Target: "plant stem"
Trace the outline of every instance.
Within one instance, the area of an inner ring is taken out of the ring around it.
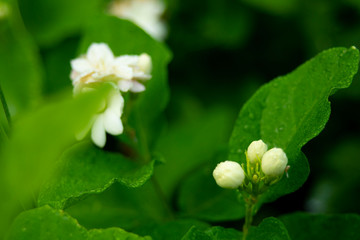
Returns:
[[[151,178],[151,180],[155,189],[155,191],[163,203],[164,206],[168,215],[169,215],[170,219],[174,219],[174,214],[166,197],[162,189],[155,176],[153,175]]]
[[[256,199],[254,196],[250,195],[248,199],[245,199],[246,203],[245,224],[244,222],[243,229],[243,240],[246,240],[247,235],[253,219],[253,211],[256,200]]]
[[[11,120],[10,113],[5,99],[5,98],[4,94],[2,90],[1,85],[0,86],[0,98],[5,114],[9,127],[11,123]]]

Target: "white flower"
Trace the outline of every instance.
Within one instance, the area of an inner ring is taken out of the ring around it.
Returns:
[[[100,147],[104,147],[106,142],[106,132],[112,135],[120,135],[123,131],[123,125],[121,120],[121,116],[123,111],[124,104],[124,100],[119,91],[114,88],[110,93],[107,99],[104,103],[102,108],[100,109],[99,113],[94,116],[86,127],[80,132],[76,136],[78,140],[83,139],[91,127],[91,138],[95,145]]]
[[[140,55],[124,55],[116,58],[115,61],[117,65],[123,65],[131,68],[133,75],[132,79],[123,79],[118,81],[118,86],[121,91],[124,92],[130,91],[135,92],[140,92],[145,90],[145,86],[137,80],[149,80],[151,77],[150,73],[152,69],[152,63],[151,58],[148,54],[144,53]]]
[[[132,21],[153,37],[158,40],[164,40],[166,36],[167,32],[165,23],[161,20],[161,16],[162,16],[165,10],[165,6],[162,0],[114,0],[110,6],[110,13],[120,18],[127,19]]]
[[[247,155],[250,162],[250,163],[254,164],[256,161],[261,160],[261,159],[266,151],[267,151],[268,147],[262,140],[257,140],[259,141],[253,141],[249,146],[247,151]]]
[[[77,93],[89,83],[98,82],[115,82],[119,87],[120,91],[127,92],[127,91],[138,92],[145,91],[145,86],[138,82],[140,80],[149,80],[151,77],[150,73],[152,66],[152,62],[150,56],[144,53],[140,55],[126,55],[115,57],[108,45],[104,43],[92,43],[88,49],[85,55],[71,61],[72,71],[70,77],[74,86],[74,92]]]
[[[131,79],[133,75],[131,68],[125,65],[121,64],[116,64],[115,59],[113,53],[107,44],[103,43],[92,43],[88,49],[85,55],[71,61],[72,72],[71,73],[71,78],[74,86],[78,85],[78,84],[82,85],[88,83],[102,81],[118,80],[123,78],[127,79]]]
[[[280,148],[272,148],[263,155],[262,159],[261,168],[265,175],[277,177],[282,175],[284,172],[288,162],[288,159],[284,151]]]
[[[126,55],[115,57],[108,45],[104,43],[92,43],[88,49],[86,54],[78,58],[71,61],[72,72],[71,77],[74,88],[74,95],[87,91],[92,91],[99,85],[91,83],[102,83],[106,82],[111,83],[114,88],[110,93],[102,108],[98,112],[77,136],[79,140],[85,137],[91,128],[91,137],[94,143],[100,147],[104,147],[106,142],[106,132],[113,135],[120,135],[123,131],[123,125],[121,120],[124,104],[124,100],[121,93],[129,91],[136,92],[140,92],[145,90],[145,86],[138,81],[149,80],[151,76],[152,61],[149,55],[144,53],[140,55]]]
[[[240,165],[239,163],[232,161],[224,161],[226,162],[222,162],[217,165],[213,172],[213,176],[216,182],[219,186],[223,188],[234,189],[238,188],[243,182],[245,177],[244,171]]]

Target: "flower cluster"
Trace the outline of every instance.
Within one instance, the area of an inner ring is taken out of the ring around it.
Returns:
[[[144,53],[140,55],[124,55],[115,57],[108,45],[104,43],[92,43],[88,49],[86,54],[78,58],[71,61],[72,72],[70,76],[74,89],[75,95],[85,91],[94,90],[98,83],[111,83],[113,88],[103,105],[85,128],[77,134],[77,139],[82,140],[91,128],[91,137],[94,143],[100,147],[104,147],[106,140],[106,132],[113,135],[120,135],[123,131],[123,126],[121,118],[123,112],[124,102],[121,92],[140,92],[145,90],[145,86],[140,81],[150,80],[151,76],[150,74],[152,66],[152,62],[150,56]]]
[[[288,159],[284,151],[280,148],[273,148],[269,150],[267,145],[261,140],[253,141],[249,146],[245,154],[247,160],[246,173],[244,170],[244,165],[240,166],[238,162],[228,161],[222,162],[218,164],[213,172],[213,176],[216,182],[220,187],[232,189],[240,188],[250,194],[258,195],[265,191],[267,187],[279,181],[283,175],[288,163]]]
[[[150,56],[144,53],[140,55],[123,55],[116,58],[108,45],[104,43],[92,43],[88,49],[86,54],[78,58],[71,61],[72,72],[70,76],[76,93],[83,88],[86,84],[94,82],[113,82],[117,84],[120,91],[125,92],[129,91],[136,92],[140,92],[145,90],[144,85],[138,81],[148,80],[151,78],[150,71],[151,73],[152,64]]]
[[[114,0],[110,5],[109,9],[110,13],[120,18],[127,19],[132,21],[153,37],[158,40],[164,40],[166,36],[167,32],[165,23],[161,20],[161,16],[163,15],[165,10],[165,6],[162,0]]]

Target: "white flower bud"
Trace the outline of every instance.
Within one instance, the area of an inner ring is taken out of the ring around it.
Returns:
[[[232,161],[224,161],[226,162],[222,162],[217,165],[213,172],[213,176],[216,182],[220,187],[230,189],[235,189],[239,187],[243,182],[245,177],[244,171],[240,165],[239,163]]]
[[[261,167],[265,175],[278,177],[276,176],[281,176],[284,172],[288,162],[288,159],[284,151],[280,148],[272,148],[263,155]]]
[[[247,151],[247,155],[250,162],[251,163],[253,164],[254,163],[259,159],[261,160],[266,151],[267,151],[268,147],[262,140],[257,140],[259,141],[253,141],[249,146]]]
[[[139,56],[138,65],[140,70],[146,74],[149,74],[151,72],[152,68],[152,62],[151,58],[148,54],[144,53]]]

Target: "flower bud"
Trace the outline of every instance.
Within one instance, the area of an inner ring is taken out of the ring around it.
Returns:
[[[213,172],[213,176],[216,182],[220,187],[230,189],[235,189],[239,187],[243,182],[245,177],[244,171],[240,165],[239,163],[232,161],[224,161],[226,162],[222,162],[217,165]]]
[[[266,144],[261,140],[257,140],[259,141],[253,141],[249,146],[247,152],[247,156],[250,162],[250,163],[254,164],[259,158],[261,160],[264,154],[267,150],[268,148]]]
[[[277,177],[282,175],[284,172],[287,165],[288,161],[287,157],[284,151],[280,148],[272,148],[263,155],[261,166],[262,170],[263,171],[265,175]]]
[[[151,72],[152,66],[152,62],[151,58],[148,54],[144,53],[139,56],[138,65],[140,67],[138,68],[146,74],[149,74]]]

